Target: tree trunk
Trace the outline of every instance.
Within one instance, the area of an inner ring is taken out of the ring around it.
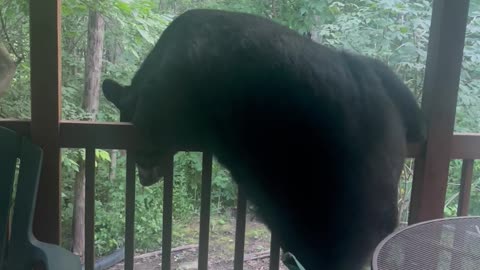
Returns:
[[[111,150],[110,153],[110,161],[111,159],[110,166],[109,177],[109,181],[114,181],[116,177],[117,159],[117,150]]]
[[[159,0],[158,8],[159,10],[158,12],[161,14],[165,12],[166,5],[165,4],[165,0]]]
[[[271,0],[271,10],[272,18],[276,18],[277,17],[276,10],[275,0]]]
[[[79,171],[76,176],[75,180],[74,191],[74,201],[72,229],[73,240],[72,243],[72,249],[73,253],[81,257],[83,261],[85,232],[84,227],[85,229],[85,168],[83,160],[79,160]]]
[[[112,37],[111,40],[112,42],[105,45],[105,54],[107,61],[113,64],[116,64],[118,59],[121,55],[123,53],[123,49],[119,43],[116,37]]]
[[[85,62],[85,84],[82,107],[90,114],[90,120],[94,121],[98,112],[100,85],[100,80],[102,64],[102,59],[104,40],[104,20],[100,13],[91,10],[89,14],[88,35],[88,44]]]
[[[123,51],[116,38],[112,38],[112,42],[110,43],[105,44],[105,53],[106,59],[109,61],[106,63],[110,63],[114,65],[116,64],[119,57],[122,53]],[[113,150],[109,151],[110,157],[110,163],[109,178],[108,176],[109,181],[113,181],[116,177],[117,159],[118,154],[118,150],[111,149]],[[105,71],[107,65],[104,65],[104,69]]]
[[[104,20],[100,13],[93,11],[89,11],[88,36],[88,44],[87,51],[85,55],[85,83],[82,107],[90,114],[89,120],[95,121],[98,112],[100,85],[100,80],[102,65],[102,58],[104,39]],[[79,160],[80,168],[75,180],[75,191],[73,225],[73,236],[72,251],[83,258],[85,247],[84,221],[85,215],[85,168],[83,160]]]
[[[16,66],[14,62],[11,58],[9,54],[0,42],[0,97],[8,88],[13,78],[16,68]]]

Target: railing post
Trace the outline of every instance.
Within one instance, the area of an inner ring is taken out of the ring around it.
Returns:
[[[38,192],[34,224],[34,234],[42,241],[56,244],[60,243],[60,159],[59,136],[59,126],[61,107],[61,81],[60,26],[61,12],[60,0],[30,0],[30,44],[31,66],[31,131],[32,141],[41,146],[44,152],[44,158]]]
[[[453,135],[458,90],[463,53],[469,4],[469,0],[434,0],[427,59],[422,102],[422,107],[428,124],[428,135],[426,149],[424,156],[418,157],[415,162],[415,170],[410,209],[409,223],[414,223],[426,220],[443,217],[443,210],[445,201],[451,146]]]

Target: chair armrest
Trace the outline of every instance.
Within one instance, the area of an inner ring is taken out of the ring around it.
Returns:
[[[79,257],[75,255],[67,250],[59,246],[38,241],[34,241],[33,243],[34,253],[33,251],[34,260],[42,262],[45,266],[46,270],[64,270],[68,269],[75,270],[81,270],[82,266]]]

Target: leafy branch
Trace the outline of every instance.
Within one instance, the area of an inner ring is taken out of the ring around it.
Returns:
[[[15,65],[18,66],[23,60],[25,58],[24,55],[20,55],[15,49],[8,33],[7,28],[5,17],[1,8],[0,10],[0,26],[4,36],[5,36],[5,40],[7,45],[16,58]],[[11,0],[8,0],[8,1],[5,6],[7,8],[10,4]]]

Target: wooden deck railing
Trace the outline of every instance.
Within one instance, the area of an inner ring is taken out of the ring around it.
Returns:
[[[0,120],[0,125],[16,130],[18,133],[31,136],[33,141],[44,149],[44,160],[37,201],[36,217],[34,227],[34,232],[40,240],[53,243],[60,243],[60,148],[86,148],[86,253],[86,269],[92,269],[94,261],[94,192],[95,180],[94,167],[95,149],[127,149],[126,228],[125,269],[133,269],[134,237],[135,167],[134,162],[135,158],[130,150],[135,149],[140,141],[131,125],[116,123],[95,123],[60,121],[61,109],[61,13],[60,0],[30,0],[30,38],[32,110],[32,122]],[[422,105],[428,124],[428,137],[426,145],[409,145],[409,157],[416,158],[410,210],[410,223],[443,216],[443,212],[448,175],[448,164],[451,159],[463,159],[460,197],[459,195],[458,215],[468,214],[469,197],[473,173],[473,160],[480,159],[480,134],[453,134],[456,104],[463,51],[469,0],[434,0],[424,87]],[[200,247],[199,269],[206,269],[208,257],[209,200],[211,183],[211,155],[207,153],[203,158]],[[172,227],[173,156],[164,183],[164,197],[162,269],[170,269]],[[245,226],[246,202],[243,192],[239,189],[235,244],[234,269],[242,269]],[[270,269],[278,269],[279,247],[274,235],[272,241]],[[177,150],[203,151],[193,146],[182,146]]]
[[[90,147],[98,149],[124,149],[128,150],[135,149],[140,141],[140,138],[134,127],[128,123],[97,122],[75,121],[61,121],[59,124],[59,148],[83,148]],[[480,159],[480,134],[474,133],[455,133],[452,138],[450,155],[448,155],[449,159]],[[30,136],[30,121],[26,120],[0,119],[0,125],[14,130],[20,134]],[[425,145],[410,144],[408,147],[408,157],[413,158],[424,155]],[[202,149],[194,145],[177,147],[179,151],[202,151]]]
[[[95,260],[94,254],[95,192],[95,149],[127,149],[126,180],[126,187],[125,254],[125,269],[133,269],[134,247],[135,181],[135,158],[132,150],[138,147],[139,138],[133,126],[126,123],[109,123],[66,121],[61,121],[59,131],[60,148],[81,148],[86,149],[86,191],[85,214],[85,270],[93,269]],[[467,215],[468,211],[473,172],[473,161],[480,158],[480,134],[454,134],[449,159],[463,159],[460,194],[459,196],[458,215]],[[208,259],[211,184],[212,178],[212,154],[204,153],[202,159],[202,179],[199,246],[198,269],[207,269]],[[173,156],[169,161],[163,183],[164,189],[163,205],[162,254],[162,270],[170,269],[171,259],[173,192]],[[236,223],[235,248],[234,253],[234,270],[243,270],[246,217],[246,199],[241,189],[239,189]],[[0,120],[0,126],[4,126],[15,130],[21,134],[29,135],[29,121]],[[272,234],[270,258],[270,269],[279,269],[280,250],[278,240]],[[414,158],[423,154],[425,147],[421,145],[408,145],[408,158]],[[179,150],[201,151],[204,150],[194,146],[178,146]]]
[[[86,194],[85,205],[85,270],[94,270],[95,258],[94,242],[95,206],[95,149],[127,149],[125,208],[126,206],[125,235],[125,269],[132,270],[134,263],[134,226],[135,204],[135,158],[132,150],[138,147],[138,136],[131,124],[121,123],[110,123],[64,121],[60,122],[60,148],[80,148],[86,150],[85,159]],[[210,223],[210,205],[213,156],[209,153],[202,153],[202,181],[200,217],[199,253],[198,258],[198,269],[208,269],[208,254]],[[171,269],[173,194],[173,171],[174,165],[172,156],[166,165],[167,169],[163,182],[163,224],[161,237],[162,241],[162,270]],[[244,193],[239,189],[237,208],[234,259],[234,270],[243,270],[247,202]],[[0,120],[0,125],[15,130],[20,134],[29,135],[29,121],[5,120]],[[273,234],[271,241],[270,270],[279,269],[280,249],[277,239]],[[180,146],[178,150],[193,151],[202,151],[196,146]]]

